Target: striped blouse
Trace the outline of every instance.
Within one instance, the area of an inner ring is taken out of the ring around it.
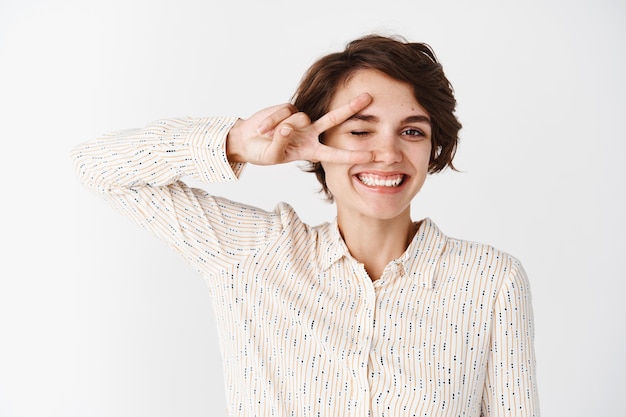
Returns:
[[[312,227],[302,222],[290,206],[281,202],[272,213],[212,195],[185,185],[180,179],[188,175],[207,182],[236,181],[245,164],[227,162],[224,141],[236,118],[164,119],[141,129],[121,131],[78,146],[71,152],[80,180],[131,219],[161,238],[196,268],[206,281],[215,311],[223,361],[229,416],[296,416],[300,417],[395,416],[539,416],[533,345],[533,321],[528,280],[518,260],[490,246],[455,239],[445,236],[431,220],[425,219],[403,256],[389,263],[380,279],[372,282],[362,265],[351,256],[334,222]]]

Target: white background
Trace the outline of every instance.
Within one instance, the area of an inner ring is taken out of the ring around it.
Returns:
[[[139,127],[161,117],[227,115],[246,117],[259,108],[287,101],[305,69],[319,56],[342,48],[351,39],[374,31],[432,44],[456,90],[458,114],[464,125],[457,163],[461,173],[447,172],[431,177],[414,203],[414,218],[430,217],[450,236],[491,243],[521,259],[530,276],[534,299],[539,383],[543,416],[624,416],[621,404],[626,387],[625,295],[626,129],[626,5],[618,0],[498,2],[404,1],[269,1],[109,0],[100,2],[4,0],[0,4],[0,166],[2,173],[0,295],[0,417],[168,416],[225,416],[220,356],[210,301],[202,278],[161,243],[120,216],[77,183],[68,154],[73,145],[117,129]],[[307,222],[316,223],[334,218],[334,208],[321,201],[314,178],[291,165],[271,168],[248,167],[241,182],[208,189],[270,210],[280,199],[290,202]]]

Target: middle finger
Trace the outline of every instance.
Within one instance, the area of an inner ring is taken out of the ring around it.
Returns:
[[[351,100],[347,103],[330,111],[312,124],[318,135],[329,129],[342,123],[369,105],[373,98],[367,93],[362,93]]]

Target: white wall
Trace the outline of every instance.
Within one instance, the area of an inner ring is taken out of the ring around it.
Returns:
[[[202,279],[174,253],[86,192],[75,180],[67,152],[75,144],[113,130],[141,126],[160,117],[229,114],[245,117],[261,107],[287,101],[305,68],[320,55],[342,48],[347,40],[370,32],[399,33],[412,40],[431,43],[455,86],[463,128],[457,164],[463,173],[448,172],[430,179],[414,206],[415,217],[431,216],[448,235],[492,243],[521,259],[530,275],[537,323],[536,343],[542,408],[544,416],[613,416],[623,412],[619,405],[626,389],[624,297],[626,293],[625,251],[626,53],[626,5],[619,0],[498,2],[402,1],[266,1],[110,0],[98,2],[6,0],[0,3],[0,149],[2,173],[0,295],[0,417],[77,416],[222,416],[225,405],[218,346],[208,294]],[[320,201],[313,178],[288,165],[277,168],[249,167],[242,182],[209,189],[269,209],[280,199],[291,202],[305,220],[315,224],[333,217],[333,208]]]

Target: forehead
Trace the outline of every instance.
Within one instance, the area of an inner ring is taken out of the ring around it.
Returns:
[[[330,106],[331,110],[348,102],[353,98],[362,93],[367,93],[371,95],[373,99],[368,108],[388,108],[397,110],[400,108],[426,113],[416,98],[413,88],[410,84],[393,78],[388,75],[376,70],[368,69],[362,69],[356,71],[347,77],[345,81],[339,84],[331,99]]]

